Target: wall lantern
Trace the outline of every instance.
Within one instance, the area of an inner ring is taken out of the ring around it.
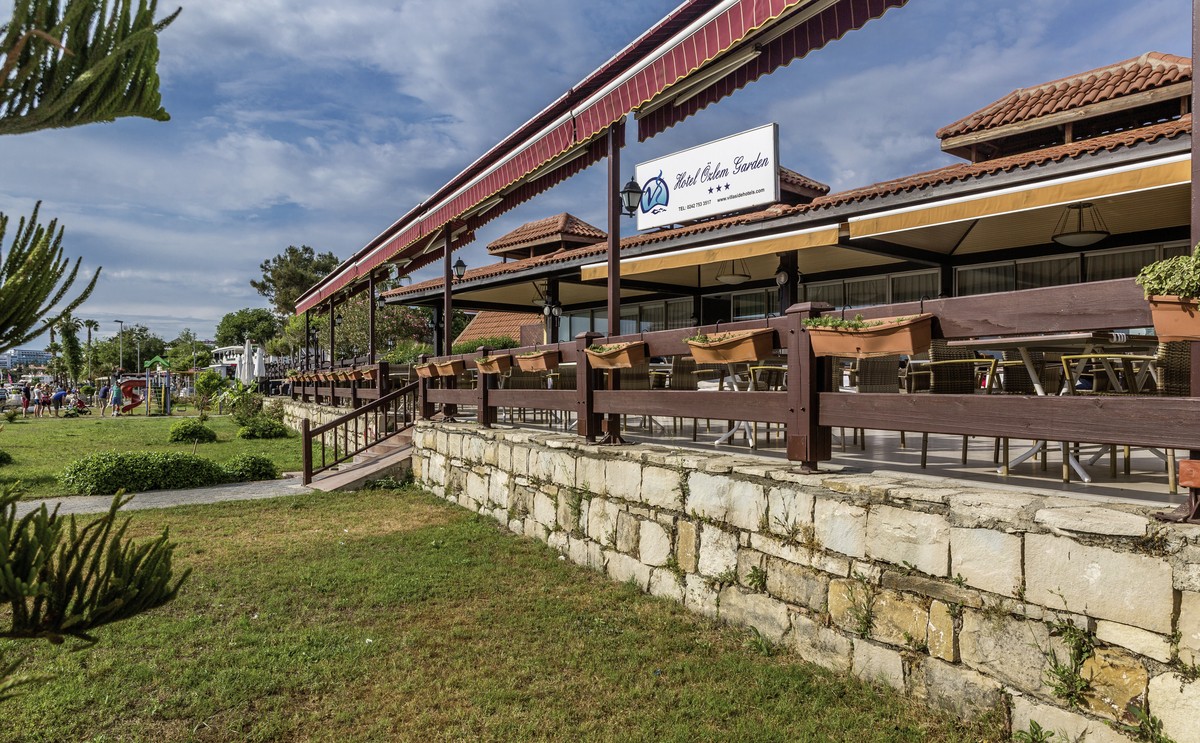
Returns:
[[[634,216],[642,198],[643,192],[635,178],[631,178],[620,191],[620,195],[624,212],[626,216]]]
[[[467,266],[460,256],[453,265],[453,273],[455,278],[459,280],[463,279]]]

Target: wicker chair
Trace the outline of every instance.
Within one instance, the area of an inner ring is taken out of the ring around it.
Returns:
[[[1191,358],[1190,341],[1168,341],[1160,343],[1156,356],[1156,364],[1158,371],[1158,393],[1163,396],[1186,397],[1191,395]],[[1174,449],[1164,451],[1168,474],[1169,491],[1173,496],[1178,490],[1178,485]],[[1129,468],[1128,457],[1128,447],[1126,447],[1126,472]]]
[[[876,393],[899,394],[901,384],[900,371],[903,358],[898,355],[884,356],[862,359],[857,362],[855,373],[856,388],[858,393]],[[865,450],[865,429],[858,429],[854,434],[861,443],[861,448]],[[900,446],[906,449],[906,436],[904,431],[900,431]]]
[[[932,342],[929,352],[929,394],[975,394],[981,392],[980,381],[977,369],[980,363],[988,363],[989,359],[978,357],[974,351],[950,347],[945,340],[936,339]],[[928,444],[928,433],[922,433],[922,449],[920,467],[925,468],[927,464]],[[965,467],[967,460],[968,436],[963,435],[962,439],[961,462]],[[991,358],[988,373],[989,380],[994,374],[995,360]],[[999,459],[999,440],[997,439],[994,448],[994,458]],[[985,387],[984,392],[991,391]]]

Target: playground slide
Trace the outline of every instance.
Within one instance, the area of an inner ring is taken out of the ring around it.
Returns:
[[[138,407],[144,400],[144,396],[134,391],[144,389],[146,385],[145,379],[126,380],[121,385],[121,389],[124,399],[130,401],[121,408],[121,413],[126,413]]]

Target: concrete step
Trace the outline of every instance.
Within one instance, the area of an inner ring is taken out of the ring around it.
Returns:
[[[326,492],[353,490],[360,489],[368,480],[377,480],[389,476],[396,477],[411,468],[411,456],[414,448],[410,444],[375,454],[365,453],[352,462],[346,462],[334,469],[315,476],[309,487]]]

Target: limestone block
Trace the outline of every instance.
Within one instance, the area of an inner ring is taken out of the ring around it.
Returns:
[[[530,476],[530,468],[529,464],[531,451],[528,447],[522,446],[513,446],[511,454],[511,473],[516,476]]]
[[[1101,642],[1121,647],[1167,664],[1171,659],[1171,647],[1169,638],[1131,626],[1105,620],[1096,620],[1096,636]],[[1182,614],[1180,625],[1182,631]]]
[[[1012,700],[1012,733],[1028,732],[1031,721],[1036,722],[1045,730],[1055,735],[1054,741],[1078,741],[1086,743],[1130,743],[1130,739],[1115,731],[1103,722],[1088,718],[1080,714],[1049,705],[1040,703],[1031,698],[1017,695]]]
[[[1200,592],[1200,539],[1197,543],[1185,546],[1169,558],[1174,572],[1174,585],[1177,590],[1185,591]]]
[[[947,504],[951,496],[958,495],[961,491],[956,489],[929,487],[899,487],[890,489],[889,494],[890,498],[897,500],[912,501],[927,503]]]
[[[963,613],[963,624],[959,639],[959,651],[963,663],[1020,691],[1041,694],[1051,699],[1052,693],[1043,678],[1043,670],[1046,666],[1045,653],[1052,648],[1059,658],[1068,658],[1068,651],[1058,638],[1052,638],[1046,625],[1033,621],[1023,621],[1009,615],[991,617],[980,611],[965,609]]]
[[[882,505],[874,507],[867,521],[867,551],[870,556],[897,564],[911,564],[924,573],[939,576],[947,576],[949,567],[949,524],[944,516]]]
[[[443,455],[436,453],[431,453],[428,458],[428,465],[425,473],[425,477],[428,482],[439,485],[444,485],[446,482],[446,469],[445,471],[446,460]]]
[[[710,585],[707,579],[694,573],[690,573],[685,576],[685,583],[684,606],[690,610],[714,619],[718,613],[718,594]]]
[[[956,577],[961,575],[967,584],[979,589],[1011,597],[1016,596],[1022,580],[1022,540],[1019,536],[989,529],[975,529],[953,528],[950,531],[951,575]]]
[[[561,531],[552,531],[547,538],[547,545],[558,552],[565,554],[569,548],[567,532]]]
[[[542,541],[546,541],[549,531],[547,527],[539,522],[532,516],[528,516],[523,520],[524,528],[523,534],[527,537]]]
[[[568,549],[567,554],[569,559],[575,564],[585,566],[590,566],[588,549],[590,545],[596,543],[580,538],[569,537],[568,540]]]
[[[558,450],[542,449],[544,450],[535,450],[535,457],[531,459],[531,475],[545,482],[554,483],[572,486],[576,483],[575,458],[570,452]]]
[[[813,551],[798,544],[790,543],[763,533],[750,533],[749,538],[749,545],[753,548],[764,553],[798,565],[811,565]]]
[[[641,562],[651,566],[662,566],[668,563],[672,553],[672,547],[670,533],[660,524],[654,521],[644,520],[640,522],[640,530],[638,546],[638,554]]]
[[[876,597],[873,606],[872,638],[893,645],[916,648],[926,644],[929,613],[925,603],[917,597],[886,589],[882,589]]]
[[[498,443],[496,447],[496,466],[499,471],[508,472],[512,471],[512,459],[513,453],[512,446],[506,443]]]
[[[1178,743],[1200,743],[1200,691],[1200,683],[1195,682],[1187,683],[1179,674],[1170,673],[1157,676],[1150,680],[1148,701],[1150,713],[1161,720],[1163,724],[1163,732]]]
[[[944,579],[935,579],[920,575],[900,571],[890,570],[883,573],[881,582],[884,587],[917,594],[944,601],[949,604],[959,604],[978,609],[983,603],[980,594],[973,589],[962,587]]]
[[[647,466],[642,469],[642,482],[640,493],[642,502],[654,507],[675,510],[682,509],[682,501],[681,472],[663,467]]]
[[[985,528],[1003,531],[1028,531],[1032,529],[1036,512],[1045,498],[1008,491],[969,490],[949,498],[950,511],[949,518],[954,526],[966,528]]]
[[[931,656],[953,663],[958,662],[958,655],[955,640],[956,634],[953,612],[949,604],[941,601],[933,601],[930,606],[927,630],[927,638],[928,650]]]
[[[613,497],[631,501],[640,500],[642,465],[636,460],[620,458],[605,461],[605,474],[604,487],[609,495]]]
[[[589,501],[587,536],[605,546],[616,546],[617,521],[620,510],[616,504],[604,499],[594,498]]]
[[[507,472],[499,469],[493,470],[489,479],[488,497],[488,501],[498,508],[507,509],[511,503],[510,497],[511,477]]]
[[[767,564],[767,579],[766,586],[769,594],[789,603],[800,605],[818,613],[824,613],[827,608],[827,600],[829,581],[828,577],[818,572],[778,558],[769,558]]]
[[[695,573],[698,565],[698,542],[699,534],[696,522],[680,519],[676,524],[677,535],[676,544],[676,558],[680,569],[686,573]]]
[[[1144,555],[1119,552],[1103,547],[1086,546],[1067,538],[1029,533],[1026,537],[1026,596],[1028,601],[1052,608],[1064,608],[1068,611],[1111,620],[1165,634],[1170,633],[1174,598],[1171,568],[1164,560]]]
[[[498,444],[490,440],[483,446],[482,455],[482,462],[486,465],[493,468],[497,465],[498,459]]]
[[[688,496],[685,506],[688,513],[724,522],[749,531],[758,531],[766,508],[766,497],[763,486],[755,483],[693,471],[688,477]]]
[[[760,590],[751,586],[752,580],[751,575],[755,568],[761,571],[766,571],[766,556],[762,553],[744,547],[738,550],[736,571],[738,581],[741,585],[753,588],[753,590]]]
[[[789,637],[792,649],[804,660],[837,672],[846,673],[850,671],[853,646],[850,639],[830,628],[824,626],[806,615],[794,611],[790,613],[792,628]]]
[[[779,642],[790,627],[790,621],[787,608],[783,603],[762,594],[750,591],[737,586],[729,586],[720,591],[719,617],[734,624],[755,628],[773,642]]]
[[[1133,654],[1118,648],[1096,648],[1092,656],[1085,660],[1080,672],[1082,677],[1090,680],[1091,687],[1085,694],[1085,702],[1088,710],[1101,717],[1135,723],[1135,718],[1125,712],[1131,703],[1144,709],[1149,676],[1145,667]]]
[[[697,569],[700,574],[710,577],[717,577],[736,569],[737,563],[738,538],[736,534],[729,533],[709,524],[703,524],[701,530],[699,554],[697,564]]]
[[[1149,523],[1147,518],[1115,509],[1101,506],[1068,506],[1070,507],[1044,508],[1035,513],[1035,522],[1055,533],[1080,533],[1113,536],[1144,537]]]
[[[628,554],[636,553],[640,536],[639,520],[623,510],[618,513],[616,525],[616,547],[618,551]]]
[[[827,475],[822,481],[822,485],[833,492],[884,498],[888,496],[891,488],[900,484],[896,480],[876,475],[836,475],[831,477]]]
[[[606,487],[605,460],[594,456],[582,455],[577,460],[576,469],[577,487],[596,495],[606,495],[608,492]]]
[[[561,489],[557,497],[556,504],[556,522],[560,528],[568,532],[574,531],[578,526],[579,522],[576,510],[573,505],[573,498],[576,497],[571,491]]]
[[[876,645],[866,640],[857,639],[853,641],[852,674],[864,680],[900,690],[904,688],[903,658],[900,653],[894,650]]]
[[[475,463],[483,462],[484,458],[485,441],[477,436],[464,436],[463,441],[463,452],[462,456],[464,460]]]
[[[855,557],[864,557],[866,553],[866,537],[867,511],[863,508],[831,498],[817,498],[815,504],[814,515],[815,537],[823,549]]]
[[[908,682],[910,695],[929,705],[965,718],[976,717],[998,706],[1003,700],[1001,684],[977,672],[959,665],[944,662],[935,658],[922,658],[910,671]]]
[[[619,582],[631,582],[641,590],[645,592],[648,588],[651,569],[634,558],[613,550],[605,550],[604,554],[606,561],[608,574],[612,580]]]
[[[533,517],[539,523],[549,528],[553,528],[557,523],[557,500],[539,492],[534,495]]]
[[[796,533],[793,527],[813,524],[814,495],[793,487],[771,487],[767,492],[768,530],[783,536],[791,536]]]
[[[830,580],[827,604],[831,619],[834,624],[848,632],[860,634],[867,617],[873,616],[873,606],[878,590],[875,586],[866,584],[858,579],[839,579]]]
[[[652,595],[673,600],[680,604],[684,604],[684,585],[679,576],[672,571],[661,568],[653,569],[650,576],[649,591]]]
[[[1181,601],[1178,627],[1180,635],[1179,650],[1180,660],[1187,664],[1200,664],[1200,593],[1186,591],[1181,593]]]

